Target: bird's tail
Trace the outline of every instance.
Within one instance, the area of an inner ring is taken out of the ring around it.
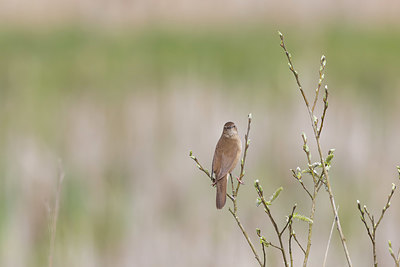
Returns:
[[[217,180],[217,184],[216,185],[217,189],[216,190],[216,205],[217,209],[222,209],[224,206],[226,202],[227,181],[228,175],[228,173],[226,176]]]

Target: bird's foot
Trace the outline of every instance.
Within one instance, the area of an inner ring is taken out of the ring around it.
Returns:
[[[240,181],[242,180],[238,178],[240,177],[236,177],[237,181],[241,184],[243,185],[244,184],[243,181]]]

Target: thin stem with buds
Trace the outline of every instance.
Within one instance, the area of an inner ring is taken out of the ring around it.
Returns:
[[[375,224],[375,219],[373,215],[369,212],[366,205],[365,204],[362,208],[359,200],[357,200],[357,206],[359,211],[361,215],[360,218],[364,225],[366,229],[368,235],[371,241],[372,245],[374,264],[375,267],[379,266],[378,265],[377,257],[376,252],[376,231],[385,214],[385,213],[390,206],[390,201],[396,189],[396,185],[392,183],[392,188],[390,193],[388,196],[387,201],[381,212],[381,214],[377,222]],[[366,219],[365,214],[367,214],[369,222],[369,225]]]
[[[284,264],[286,267],[290,266],[288,264],[287,257],[283,243],[282,236],[287,227],[291,222],[293,217],[294,210],[296,209],[296,205],[294,206],[291,214],[288,218],[288,221],[284,228],[280,231],[276,222],[273,216],[269,207],[273,199],[277,197],[277,196],[281,190],[278,189],[274,195],[269,203],[268,202],[265,198],[264,195],[262,187],[260,185],[258,180],[256,180],[255,183],[255,187],[258,194],[260,200],[264,207],[264,211],[268,216],[275,231],[278,238],[279,244],[277,248],[281,251]]]
[[[289,68],[293,74],[295,78],[297,84],[306,106],[311,122],[314,135],[316,142],[320,160],[322,168],[322,172],[325,178],[325,182],[331,205],[332,210],[336,219],[336,223],[337,229],[339,234],[346,258],[349,267],[353,267],[347,246],[345,237],[343,232],[338,214],[336,207],[333,191],[331,186],[328,172],[323,155],[321,146],[320,141],[320,135],[322,130],[323,122],[325,119],[326,110],[328,106],[327,100],[324,100],[324,112],[321,118],[321,123],[318,129],[318,120],[314,113],[314,108],[310,106],[309,102],[305,94],[302,86],[300,82],[298,73],[295,69],[292,60],[291,55],[286,48],[284,41],[284,36],[279,32],[280,37],[281,41],[281,46],[285,53],[288,61]],[[321,60],[323,67],[326,63],[326,60],[324,56],[322,56]],[[325,87],[326,97],[327,99],[327,87]],[[315,95],[318,97],[318,94]],[[316,102],[316,100],[313,101]]]
[[[389,248],[389,252],[395,263],[396,267],[399,267],[400,265],[400,247],[397,253],[397,255],[395,255],[392,248],[392,244],[390,240],[388,242]]]

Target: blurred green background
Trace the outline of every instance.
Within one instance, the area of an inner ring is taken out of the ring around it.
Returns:
[[[323,150],[336,149],[331,178],[354,266],[372,265],[371,247],[356,208],[357,198],[376,214],[380,213],[393,182],[398,183],[396,165],[400,164],[399,116],[400,112],[400,21],[396,14],[400,4],[388,0],[386,4],[358,6],[357,0],[336,6],[330,3],[315,6],[310,2],[301,7],[288,1],[277,3],[207,1],[203,3],[171,1],[168,6],[159,0],[129,2],[41,1],[35,8],[7,0],[1,3],[0,39],[0,266],[47,266],[49,250],[49,218],[47,206],[54,203],[58,173],[57,168],[60,158],[66,175],[62,189],[54,257],[55,266],[256,266],[256,262],[238,227],[226,208],[219,212],[215,208],[215,192],[206,176],[199,172],[188,154],[191,149],[205,167],[210,168],[215,145],[226,121],[235,121],[243,139],[249,112],[254,114],[245,181],[239,195],[239,216],[254,242],[260,250],[254,228],[259,227],[272,242],[274,233],[263,211],[255,205],[256,195],[252,181],[259,179],[266,192],[271,193],[280,185],[285,188],[271,209],[282,224],[293,204],[298,203],[298,212],[308,216],[310,206],[306,194],[291,176],[290,169],[306,165],[301,136],[303,130],[312,140],[312,134],[305,108],[279,43],[278,30],[282,31],[307,94],[311,97],[317,85],[320,56],[327,56],[326,79],[330,92],[329,108],[322,138]],[[333,218],[327,194],[322,191],[318,199],[310,266],[321,266]],[[400,247],[398,222],[400,218],[400,198],[395,194],[392,204],[377,233],[379,262],[384,266],[391,266],[391,261],[386,240],[391,239],[395,248]],[[345,260],[337,233],[334,231],[327,266],[345,266]],[[280,255],[268,249],[268,266],[280,266]],[[295,230],[300,240],[305,242],[306,227],[303,222],[295,222]],[[302,252],[295,248],[295,259],[302,262]],[[356,17],[351,11],[355,4],[359,7]],[[313,159],[317,161],[317,152],[313,149]]]

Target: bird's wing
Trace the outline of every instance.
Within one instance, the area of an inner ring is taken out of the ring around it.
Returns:
[[[216,175],[217,180],[224,178],[233,168],[236,164],[237,158],[238,148],[234,147],[236,148],[229,151],[222,151],[222,155],[221,156],[219,173],[217,174]]]

